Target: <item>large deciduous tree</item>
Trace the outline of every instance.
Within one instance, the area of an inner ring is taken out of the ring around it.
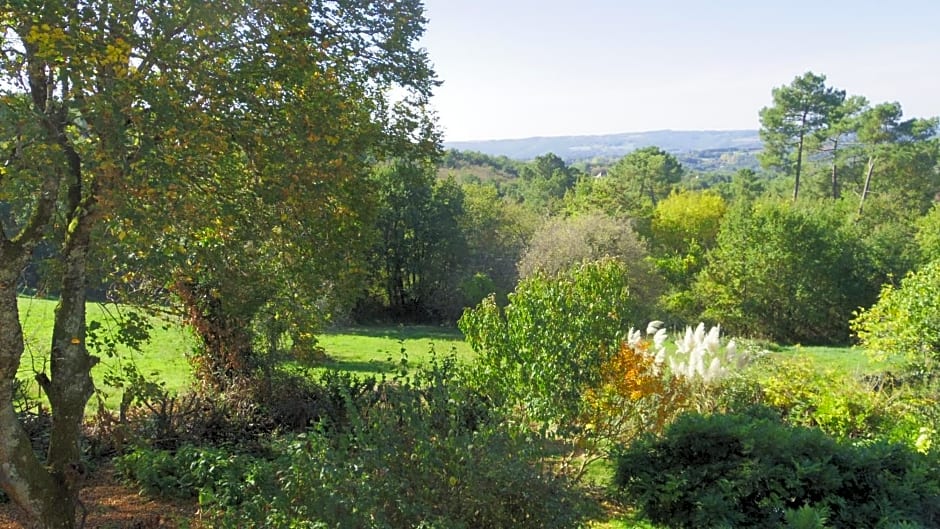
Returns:
[[[184,303],[210,354],[224,356],[229,367],[241,361],[245,326],[267,305],[303,313],[290,302],[298,291],[302,297],[326,293],[341,281],[360,231],[360,172],[383,155],[422,146],[436,150],[434,127],[422,110],[434,82],[425,53],[414,46],[424,24],[420,0],[303,2],[161,0],[124,2],[5,0],[0,15],[0,198],[4,215],[0,237],[0,487],[44,528],[70,528],[75,525],[82,468],[79,439],[85,405],[94,390],[89,371],[96,361],[86,347],[85,297],[89,255],[133,255],[132,261],[121,266],[173,290]],[[19,277],[38,244],[58,243],[59,299],[50,351],[49,371],[37,377],[50,403],[53,419],[49,450],[44,460],[34,452],[12,406],[13,385],[24,347],[16,296]],[[124,245],[118,253],[102,247],[105,232]]]
[[[790,85],[774,88],[772,92],[773,104],[760,110],[760,136],[764,144],[764,150],[760,156],[761,163],[766,167],[781,167],[794,176],[793,199],[797,199],[800,189],[800,181],[807,141],[833,126],[839,110],[845,101],[845,91],[826,86],[826,76],[809,72],[795,78]]]
[[[863,243],[853,230],[845,229],[845,213],[830,202],[803,201],[797,204],[774,201],[759,201],[752,204],[738,203],[729,210],[721,224],[714,249],[708,253],[705,266],[691,288],[707,319],[719,322],[731,332],[739,335],[763,337],[786,343],[843,343],[849,339],[848,321],[854,310],[873,302],[878,285],[869,280],[867,256]]]
[[[593,263],[607,259],[615,259],[623,264],[625,276],[629,279],[630,293],[640,318],[651,319],[658,318],[656,302],[663,289],[663,282],[649,261],[646,242],[634,231],[631,220],[612,217],[597,211],[568,217],[554,217],[546,220],[534,233],[520,259],[518,265],[520,280],[540,274],[556,277],[586,263]]]
[[[378,241],[371,253],[371,273],[374,290],[379,293],[379,299],[365,300],[371,303],[378,301],[378,309],[387,311],[387,315],[398,321],[454,321],[462,308],[458,290],[466,255],[466,243],[459,226],[459,220],[463,212],[463,195],[459,186],[451,179],[435,179],[432,165],[406,160],[397,161],[377,168],[374,175],[378,197],[376,225],[378,233]]]
[[[551,214],[557,212],[567,191],[574,186],[581,174],[577,169],[569,166],[559,157],[553,153],[548,153],[536,158],[522,167],[519,173],[519,192],[526,205],[536,212]]]
[[[518,280],[518,273],[516,265],[540,222],[539,214],[508,197],[501,196],[496,185],[485,184],[466,184],[462,186],[464,197],[464,212],[460,219],[461,230],[467,242],[467,272],[463,284],[464,302],[471,306],[476,305],[487,295],[495,292],[498,303],[505,304],[507,294],[513,290]]]

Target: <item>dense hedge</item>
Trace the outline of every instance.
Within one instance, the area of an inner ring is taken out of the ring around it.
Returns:
[[[787,523],[810,512],[827,527],[853,529],[871,527],[940,527],[940,458],[914,452],[902,445],[877,442],[859,445],[841,444],[818,430],[786,426],[766,412],[732,415],[685,415],[670,426],[661,438],[647,436],[630,445],[617,456],[615,482],[628,501],[636,505],[652,522],[675,528],[744,527],[765,528],[791,526]]]

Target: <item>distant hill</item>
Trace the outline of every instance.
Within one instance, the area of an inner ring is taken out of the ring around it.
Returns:
[[[643,132],[578,136],[538,137],[519,139],[472,141],[445,142],[445,148],[466,151],[476,151],[495,156],[504,156],[517,160],[529,160],[551,151],[568,162],[598,158],[618,158],[636,149],[648,146],[657,146],[669,152],[678,154],[707,151],[718,152],[753,152],[762,148],[757,130],[708,131],[684,131],[662,130]]]

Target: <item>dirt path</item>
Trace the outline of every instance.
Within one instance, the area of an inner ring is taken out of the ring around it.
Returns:
[[[112,467],[108,466],[99,469],[92,474],[82,491],[81,498],[88,511],[84,529],[178,529],[180,520],[193,520],[197,510],[195,502],[156,500],[139,495],[136,490],[121,483],[115,478]],[[0,507],[0,529],[28,528],[22,511],[12,503],[2,503]]]

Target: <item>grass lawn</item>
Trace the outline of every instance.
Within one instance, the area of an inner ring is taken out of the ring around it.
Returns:
[[[386,327],[353,327],[329,331],[320,336],[320,344],[326,351],[329,359],[322,368],[343,370],[366,375],[392,371],[398,364],[404,351],[411,366],[428,362],[432,350],[442,356],[453,352],[461,362],[469,360],[473,354],[457,329],[432,326],[390,326]],[[164,383],[167,389],[173,391],[185,390],[193,382],[187,353],[192,349],[194,338],[190,332],[176,322],[154,319],[150,342],[142,345],[140,353],[118,346],[118,355],[111,357],[92,351],[102,357],[100,363],[91,371],[96,385],[102,392],[109,407],[116,408],[123,392],[104,383],[105,377],[110,373],[119,373],[124,365],[133,364],[145,376]],[[20,297],[20,314],[23,325],[26,348],[18,373],[20,380],[32,381],[35,373],[48,371],[48,353],[52,330],[56,301],[36,298]],[[114,328],[113,321],[121,307],[111,304],[88,303],[88,321],[100,321],[106,332]],[[30,382],[30,389],[38,395],[37,384]],[[97,401],[93,398],[89,406],[97,406]]]
[[[782,348],[780,352],[770,353],[775,357],[784,358],[805,356],[811,358],[818,370],[840,372],[855,375],[863,375],[885,370],[891,366],[890,362],[873,360],[863,349],[856,347],[847,347],[805,346],[795,345]]]
[[[94,351],[101,361],[91,371],[97,387],[102,391],[109,406],[116,407],[120,400],[120,392],[102,382],[109,373],[119,373],[124,365],[133,364],[143,374],[165,383],[167,388],[175,390],[191,384],[190,368],[186,353],[191,349],[192,337],[189,332],[180,326],[154,318],[151,342],[143,344],[139,353],[119,345],[114,357]],[[18,374],[21,380],[32,380],[35,373],[49,371],[48,358],[56,301],[36,298],[20,297],[20,316],[23,324],[25,347]],[[113,321],[122,307],[111,304],[88,303],[87,318],[89,322],[98,321],[103,325],[103,333],[114,332]],[[89,405],[97,405],[93,398]],[[37,390],[33,382],[30,389]]]
[[[319,343],[327,353],[329,360],[323,367],[367,374],[391,371],[398,364],[405,353],[410,365],[420,365],[425,363],[432,357],[432,351],[439,356],[454,354],[459,361],[468,361],[474,354],[458,330],[453,328],[432,326],[394,326],[390,327],[350,327],[329,331],[319,336]]]

